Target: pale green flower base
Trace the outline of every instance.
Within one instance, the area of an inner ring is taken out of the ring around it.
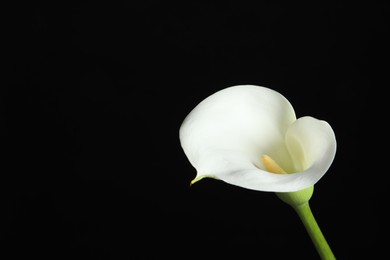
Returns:
[[[304,225],[316,249],[322,260],[332,260],[336,259],[320,228],[316,221],[309,205],[309,201],[313,193],[314,186],[310,187],[300,191],[294,192],[276,193],[279,198],[283,201],[292,206],[297,213]]]

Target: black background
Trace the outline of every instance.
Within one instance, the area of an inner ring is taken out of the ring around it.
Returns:
[[[267,1],[89,1],[17,4],[3,10],[7,18],[3,32],[4,74],[0,95],[1,166],[1,248],[0,253],[6,260],[37,256],[42,259],[159,259],[163,257],[179,259],[222,259],[228,257],[241,259],[318,259],[318,255],[295,212],[272,193],[247,190],[210,179],[203,180],[190,188],[189,183],[196,174],[180,147],[178,132],[182,120],[198,102],[218,90],[232,85],[251,84],[266,86],[279,91],[291,101],[298,117],[309,115],[328,121],[334,129],[338,143],[336,158],[327,174],[316,184],[311,207],[337,259],[377,259],[387,252],[387,191],[388,163],[387,136],[388,40],[389,7],[383,2],[371,1],[348,4],[340,1],[313,1],[306,3]]]

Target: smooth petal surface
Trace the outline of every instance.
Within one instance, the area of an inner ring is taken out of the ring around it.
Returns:
[[[294,169],[291,174],[265,174],[257,169],[251,170],[243,170],[225,175],[221,179],[231,184],[250,189],[265,191],[284,192],[290,192],[302,190],[311,186],[318,182],[322,176],[326,173],[334,159],[336,148],[336,140],[332,129],[327,122],[310,117],[303,117],[295,121],[286,132],[286,143],[287,147],[290,152],[294,165]]]
[[[306,188],[318,181],[328,169],[334,158],[336,143],[332,129],[327,123],[307,116],[296,121],[295,113],[290,103],[279,93],[268,88],[250,85],[242,85],[227,88],[217,92],[208,97],[196,106],[184,120],[180,129],[180,139],[182,147],[188,159],[197,171],[196,179],[205,176],[216,178],[231,184],[250,189],[275,192],[294,191]],[[263,154],[270,156],[284,169],[291,174],[275,174],[265,171],[260,159]]]

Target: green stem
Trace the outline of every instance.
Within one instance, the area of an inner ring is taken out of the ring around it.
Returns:
[[[314,245],[322,260],[332,260],[336,259],[331,249],[317,223],[312,212],[308,202],[307,202],[300,205],[293,207],[299,216],[305,227]]]

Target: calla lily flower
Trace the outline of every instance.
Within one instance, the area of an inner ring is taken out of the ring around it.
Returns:
[[[309,188],[319,181],[328,170],[334,159],[336,151],[336,141],[334,133],[330,125],[325,121],[309,116],[297,118],[294,109],[288,100],[281,93],[265,87],[252,85],[239,85],[223,89],[211,95],[199,103],[188,115],[184,120],[180,128],[179,134],[181,145],[189,161],[196,170],[196,176],[192,183],[206,177],[218,179],[230,184],[253,190],[279,192],[292,192]]]

